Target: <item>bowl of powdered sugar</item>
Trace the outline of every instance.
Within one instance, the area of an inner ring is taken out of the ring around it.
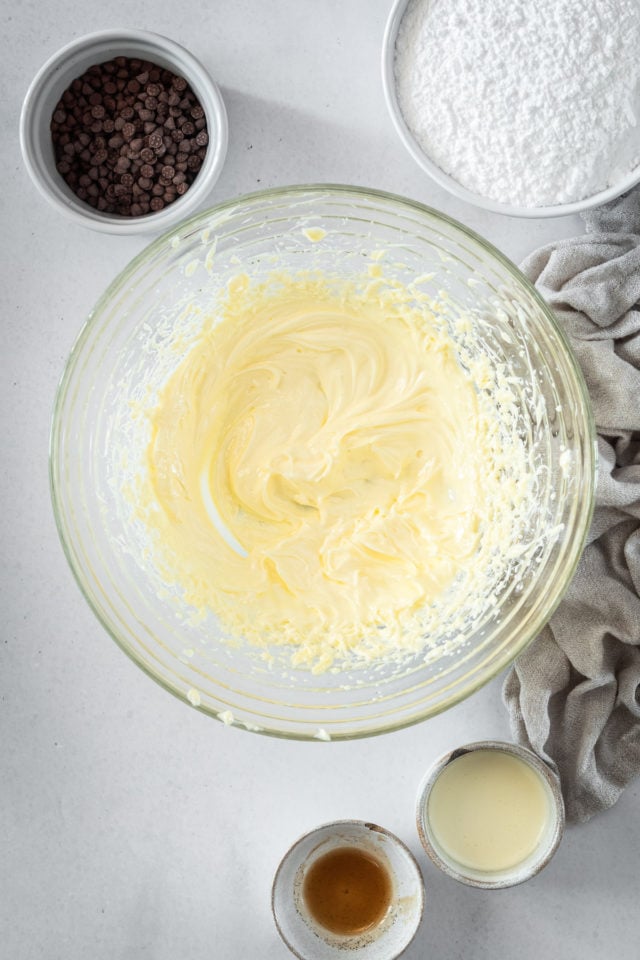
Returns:
[[[387,104],[399,135],[414,159],[435,181],[455,195],[484,208],[513,216],[548,217],[578,212],[614,199],[640,181],[640,5],[634,0],[539,0],[534,4],[520,0],[396,0],[387,22],[383,52],[383,80]]]

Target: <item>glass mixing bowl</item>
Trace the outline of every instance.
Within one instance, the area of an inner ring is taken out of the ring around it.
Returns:
[[[233,200],[193,217],[145,249],[106,290],[89,317],[71,353],[56,399],[51,440],[51,481],[55,515],[66,555],[85,597],[106,629],[132,660],[169,691],[211,716],[255,732],[300,739],[345,739],[381,733],[423,720],[465,699],[510,663],[542,628],[563,595],[579,559],[592,511],[596,458],[593,423],[586,389],[578,366],[548,307],[514,265],[484,240],[451,219],[420,204],[396,196],[347,186],[318,185],[276,189]],[[296,667],[277,650],[271,663],[251,643],[229,643],[213,616],[198,620],[185,606],[176,588],[164,582],[150,559],[145,530],[136,513],[135,478],[149,440],[149,423],[138,412],[180,361],[180,351],[166,349],[191,305],[207,308],[238,272],[259,280],[281,266],[293,272],[312,269],[350,279],[364,274],[372,263],[382,264],[385,276],[406,284],[420,276],[425,290],[448,305],[446,309],[471,318],[478,349],[489,362],[505,364],[519,389],[518,429],[535,469],[536,493],[520,559],[477,619],[455,639],[430,637],[427,651],[394,661],[352,665],[318,674]]]

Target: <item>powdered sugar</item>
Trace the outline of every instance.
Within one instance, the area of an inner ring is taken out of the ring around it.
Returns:
[[[395,77],[399,105],[408,126],[428,157],[463,186],[493,200],[519,206],[536,207],[576,201],[612,186],[640,163],[640,0],[411,0],[398,30],[395,55]]]

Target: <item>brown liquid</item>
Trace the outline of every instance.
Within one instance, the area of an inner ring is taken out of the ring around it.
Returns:
[[[351,936],[365,932],[381,922],[387,912],[391,902],[392,892],[391,880],[385,868],[372,854],[355,847],[338,847],[322,855],[311,865],[304,878],[302,892],[305,903],[313,919],[327,930],[335,934]]]

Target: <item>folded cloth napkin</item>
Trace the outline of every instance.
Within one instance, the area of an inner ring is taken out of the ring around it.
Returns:
[[[529,256],[521,267],[553,310],[570,341],[585,377],[593,405],[598,436],[599,468],[594,518],[575,577],[548,625],[517,661],[505,680],[503,691],[514,737],[551,765],[560,776],[568,819],[582,822],[614,803],[627,783],[640,772],[640,188],[584,217],[588,235],[547,245]]]

